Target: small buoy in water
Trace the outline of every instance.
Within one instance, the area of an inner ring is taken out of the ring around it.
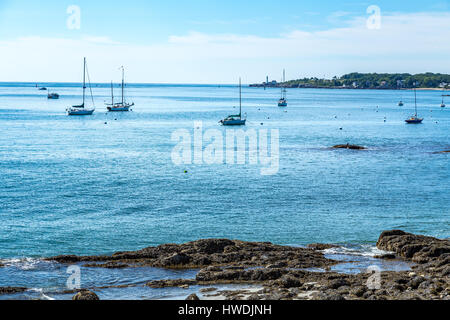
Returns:
[[[339,130],[343,130],[342,126]]]
[[[103,123],[106,125],[107,123],[108,122]]]
[[[184,172],[185,174],[189,172],[187,171],[186,169]]]
[[[264,125],[262,122],[261,125]]]

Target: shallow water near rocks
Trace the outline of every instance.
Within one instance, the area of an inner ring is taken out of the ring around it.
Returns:
[[[144,286],[147,282],[155,280],[184,279],[194,279],[199,270],[170,270],[146,267],[142,268],[109,269],[97,268],[86,268],[79,264],[81,268],[81,281],[82,287],[92,289],[99,295],[100,299],[115,300],[183,300],[192,293],[196,293],[201,299],[216,299],[221,297],[220,291],[229,291],[247,289],[257,289],[262,285],[224,285],[192,286],[186,289],[180,288],[152,288]],[[10,295],[0,295],[0,300],[17,299],[70,300],[75,293],[65,293],[69,276],[66,265],[34,259],[4,261],[5,267],[0,269],[0,283],[4,286],[13,286],[33,288],[23,293]],[[351,274],[368,272],[368,268],[376,266],[381,271],[409,271],[413,264],[401,261],[386,261],[373,258],[374,254],[385,253],[376,249],[367,247],[354,247],[348,248],[343,247],[325,251],[325,257],[341,262],[331,268],[331,271],[347,274]],[[213,292],[201,293],[202,288],[217,288]],[[313,272],[325,272],[324,269],[304,269]]]

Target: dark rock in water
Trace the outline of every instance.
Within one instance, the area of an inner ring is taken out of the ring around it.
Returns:
[[[442,240],[430,237],[419,235],[410,234],[400,230],[394,230],[392,231],[384,231],[377,242],[377,247],[380,249],[394,252],[400,256],[418,263],[427,263],[427,262],[443,260],[448,258],[450,253],[450,240]]]
[[[197,285],[195,280],[181,279],[177,279],[175,280],[160,280],[148,282],[146,285],[147,287],[156,288],[161,288],[180,287],[188,287],[193,285]]]
[[[186,299],[186,301],[196,301],[200,300],[198,296],[196,294],[193,294],[189,295]]]
[[[85,301],[95,301],[100,300],[98,296],[93,292],[88,290],[82,290],[73,296],[72,300]]]
[[[337,264],[338,262],[325,258],[323,254],[311,249],[281,246],[263,242],[259,243],[222,239],[198,240],[184,244],[169,244],[153,247],[131,252],[119,252],[110,256],[87,256],[83,257],[73,256],[58,256],[47,260],[63,263],[92,262],[84,266],[91,267],[118,268],[131,267],[141,267],[145,266],[162,268],[183,269],[205,268],[210,266],[217,267],[223,266],[228,267],[266,267],[270,265],[277,265],[289,268],[323,268]]]
[[[393,254],[386,254],[382,255],[374,256],[374,258],[379,259],[388,260],[392,260],[396,259],[396,256]]]
[[[341,247],[336,245],[331,244],[327,244],[315,243],[313,244],[309,244],[308,247],[309,248],[314,250],[321,251],[328,249],[337,248]]]
[[[19,287],[0,287],[0,295],[4,295],[20,293],[24,292],[28,290],[27,288]]]
[[[360,150],[365,150],[366,148],[362,146],[346,144],[344,145],[336,145],[331,148],[338,149],[343,149]]]

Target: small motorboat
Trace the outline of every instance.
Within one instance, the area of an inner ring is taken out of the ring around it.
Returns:
[[[60,97],[61,96],[57,93],[48,93],[48,99],[59,99]]]

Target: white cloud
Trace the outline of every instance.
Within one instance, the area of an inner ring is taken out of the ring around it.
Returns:
[[[382,27],[379,31],[366,29],[366,17],[360,17],[345,21],[341,27],[320,31],[309,32],[298,30],[275,37],[263,37],[251,35],[211,34],[192,31],[185,35],[170,36],[166,43],[145,46],[133,44],[119,43],[107,37],[87,36],[75,40],[56,38],[25,37],[12,41],[0,42],[2,71],[0,75],[2,81],[77,81],[80,77],[81,58],[88,55],[93,81],[107,81],[117,78],[117,66],[128,65],[128,79],[133,82],[231,83],[241,74],[248,82],[262,81],[266,74],[279,74],[282,68],[287,68],[291,77],[308,76],[331,76],[353,71],[402,72],[416,72],[429,71],[450,73],[450,67],[447,61],[450,53],[450,12],[440,13],[391,14],[382,16]]]

